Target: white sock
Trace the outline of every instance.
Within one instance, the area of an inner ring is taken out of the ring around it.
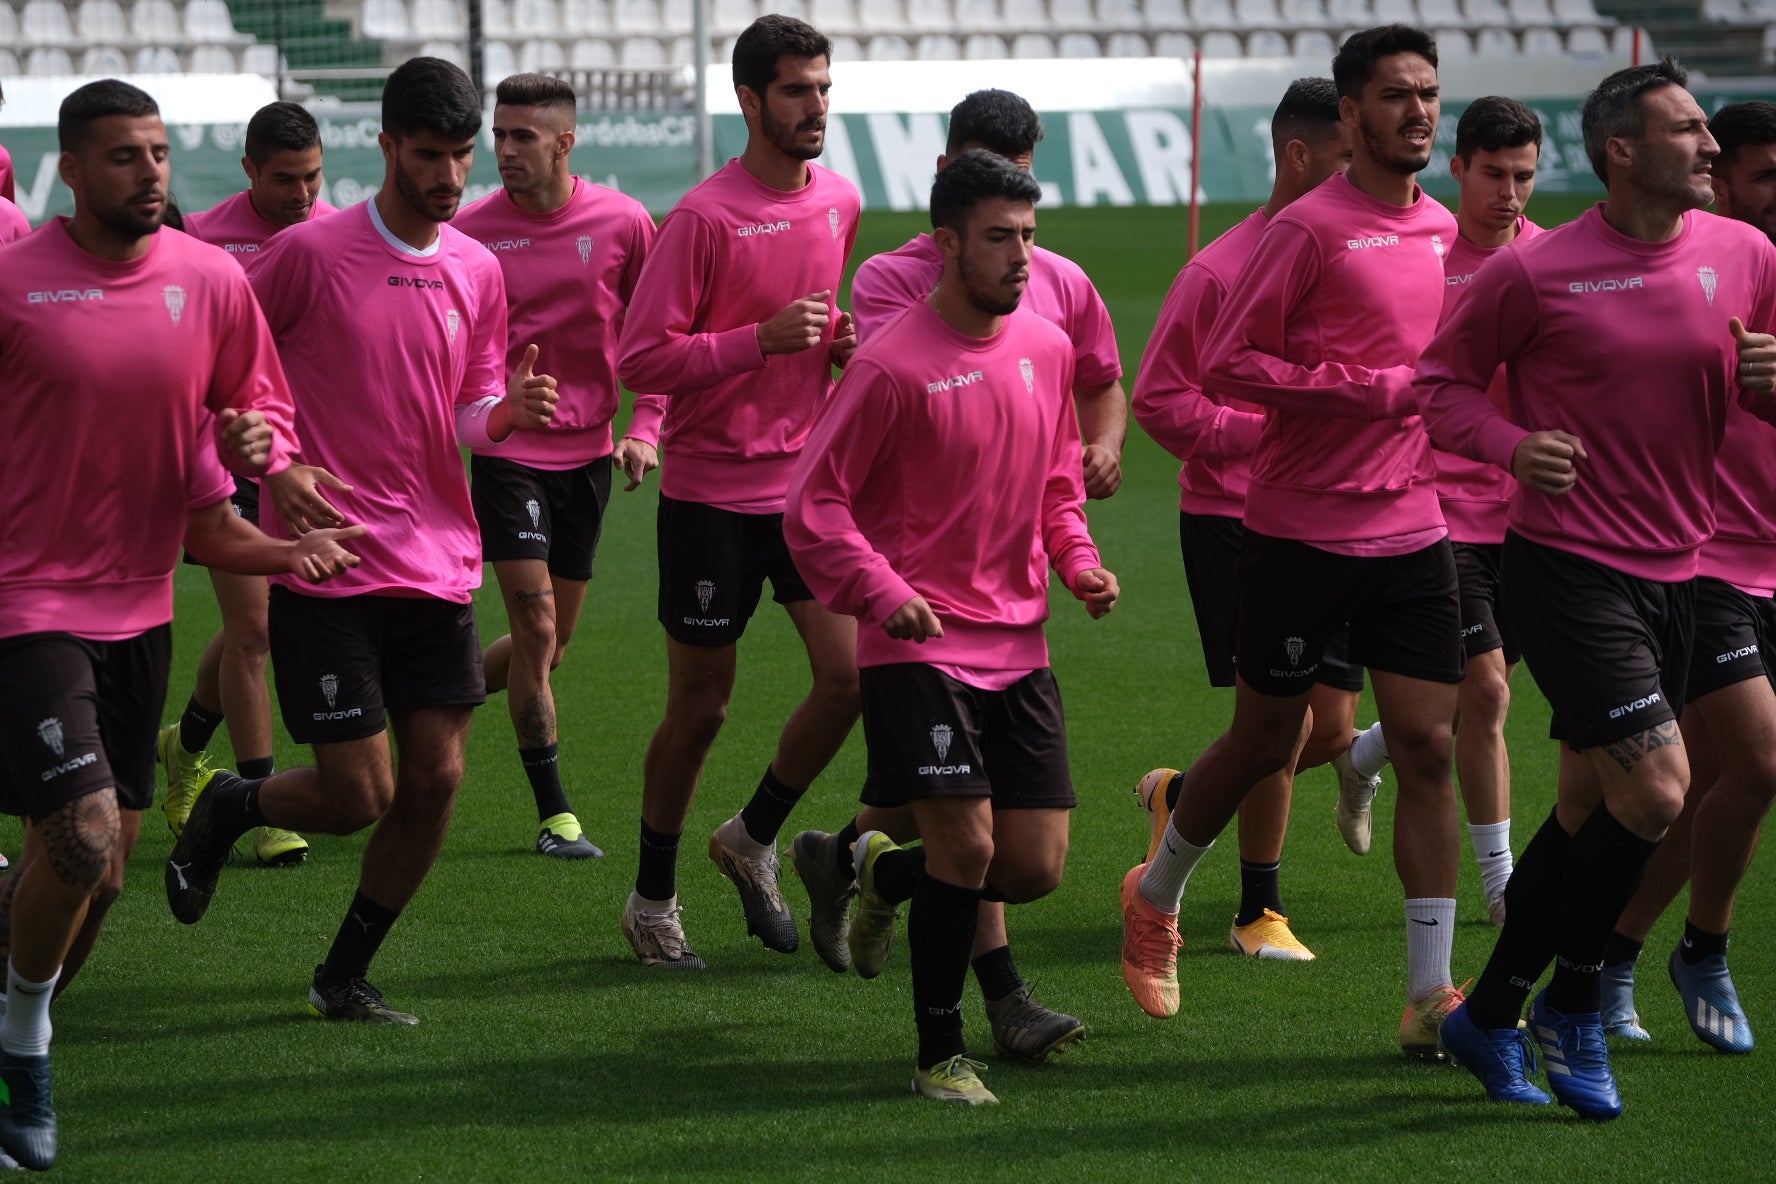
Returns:
[[[677,907],[676,902],[676,894],[663,901],[657,901],[642,897],[638,894],[632,891],[627,903],[627,911],[654,913],[669,911]]]
[[[1361,775],[1368,778],[1376,777],[1389,765],[1390,759],[1383,735],[1381,724],[1377,722],[1355,737],[1348,754],[1353,768]]]
[[[763,860],[775,849],[775,843],[761,843],[751,837],[738,813],[719,828],[723,842],[731,848],[750,858]]]
[[[1421,1000],[1437,986],[1452,985],[1450,970],[1453,943],[1456,902],[1453,898],[1417,898],[1405,900],[1408,966],[1408,994],[1413,1001]]]
[[[1484,893],[1488,901],[1504,890],[1513,870],[1513,860],[1510,848],[1510,819],[1493,824],[1469,824],[1471,841],[1482,876]]]
[[[7,1003],[4,1021],[0,1023],[0,1048],[15,1056],[41,1056],[47,1054],[52,1032],[49,1010],[54,986],[59,977],[60,969],[45,982],[32,982],[23,978],[13,969],[9,959],[7,974]]]
[[[1139,883],[1139,891],[1145,899],[1163,912],[1177,913],[1189,877],[1194,868],[1214,843],[1199,847],[1188,842],[1177,831],[1174,816],[1173,824],[1167,827],[1158,851]]]

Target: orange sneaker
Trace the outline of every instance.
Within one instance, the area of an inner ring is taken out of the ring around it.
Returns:
[[[1120,887],[1123,925],[1122,972],[1128,987],[1143,1011],[1156,1018],[1170,1018],[1179,1010],[1179,989],[1176,971],[1177,954],[1183,943],[1177,927],[1177,913],[1163,912],[1140,895],[1139,884],[1147,866],[1144,862],[1129,871]]]
[[[1441,1060],[1445,1055],[1439,1050],[1438,1038],[1441,1025],[1448,1014],[1465,1001],[1465,990],[1472,983],[1471,979],[1460,987],[1446,984],[1434,988],[1420,1000],[1409,999],[1399,1029],[1399,1043],[1403,1052],[1410,1057],[1426,1060]]]
[[[1185,776],[1179,770],[1168,768],[1156,768],[1145,775],[1133,790],[1138,802],[1150,815],[1151,833],[1150,842],[1145,861],[1150,863],[1157,854],[1170,821],[1171,809],[1168,803],[1168,791],[1174,780]]]

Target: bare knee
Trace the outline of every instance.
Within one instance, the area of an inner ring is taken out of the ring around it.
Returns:
[[[1012,867],[994,867],[990,874],[990,886],[1009,903],[1027,903],[1040,899],[1057,889],[1062,881],[1064,869],[1064,853],[1059,858],[1023,861]]]
[[[983,885],[993,860],[994,846],[990,830],[980,829],[943,836],[938,844],[933,844],[929,835],[926,839],[926,871],[938,879],[964,887]]]
[[[225,621],[223,631],[223,650],[226,657],[254,668],[263,668],[267,662],[270,648],[268,626],[264,613],[250,619]]]
[[[1389,755],[1402,791],[1411,792],[1417,785],[1439,785],[1451,779],[1453,762],[1453,721],[1437,721],[1433,722],[1408,722],[1399,726],[1387,725],[1386,734]]]
[[[826,713],[835,716],[847,715],[854,717],[861,713],[861,700],[857,668],[852,667],[816,673],[810,696]]]
[[[557,642],[556,618],[551,596],[542,592],[518,593],[518,603],[509,617],[513,650],[515,654],[523,654],[535,669],[553,668],[559,664],[561,649]],[[524,600],[527,595],[534,599]]]
[[[699,686],[674,697],[668,706],[667,729],[683,742],[706,750],[714,741],[724,724],[728,713],[728,696],[718,688],[711,686]]]
[[[387,770],[366,770],[349,775],[331,777],[325,788],[333,807],[336,834],[352,834],[374,825],[388,810],[394,799],[394,781]]]
[[[1470,672],[1460,688],[1459,711],[1461,722],[1470,736],[1475,732],[1497,733],[1503,730],[1511,699],[1509,683],[1500,671],[1470,668]]]
[[[114,792],[107,789],[85,795],[59,806],[36,824],[45,856],[56,880],[66,888],[81,894],[97,894],[110,878],[117,851],[122,839],[121,817]],[[118,884],[122,887],[119,867]]]

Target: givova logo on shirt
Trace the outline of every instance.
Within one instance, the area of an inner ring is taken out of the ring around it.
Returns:
[[[53,303],[69,303],[102,300],[104,296],[103,289],[94,289],[74,290],[39,291],[27,293],[27,302],[31,304]]]
[[[1625,277],[1573,281],[1569,283],[1569,292],[1576,294],[1588,294],[1600,292],[1616,292],[1643,289],[1645,286],[1643,276]]]
[[[984,375],[982,371],[976,370],[965,374],[948,377],[929,383],[927,389],[929,394],[934,394],[959,387],[970,385],[984,380]]]
[[[1400,241],[1398,234],[1362,237],[1347,240],[1347,250],[1357,250],[1381,247],[1398,246]]]
[[[64,735],[62,722],[56,717],[50,717],[39,722],[36,727],[37,735],[59,760],[64,754]],[[43,772],[40,779],[46,783],[64,774],[96,763],[97,753],[89,751],[65,762],[59,763]]]
[[[739,226],[737,230],[737,235],[742,238],[781,233],[786,232],[791,229],[791,220],[783,220]]]

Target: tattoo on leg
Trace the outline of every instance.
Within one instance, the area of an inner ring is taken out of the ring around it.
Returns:
[[[516,722],[517,739],[521,747],[540,747],[556,742],[556,715],[552,701],[545,695],[537,695],[526,700]]]
[[[552,588],[545,588],[534,590],[517,592],[514,599],[520,604],[532,602],[547,597],[553,597],[554,594]]]
[[[102,882],[109,868],[112,851],[121,838],[121,821],[115,795],[109,791],[85,795],[60,807],[44,818],[39,825],[47,856],[58,879],[70,887],[92,889]]]
[[[1628,737],[1603,746],[1605,751],[1627,772],[1631,772],[1636,765],[1654,750],[1681,745],[1681,735],[1678,724],[1674,721],[1668,721],[1636,736]]]

